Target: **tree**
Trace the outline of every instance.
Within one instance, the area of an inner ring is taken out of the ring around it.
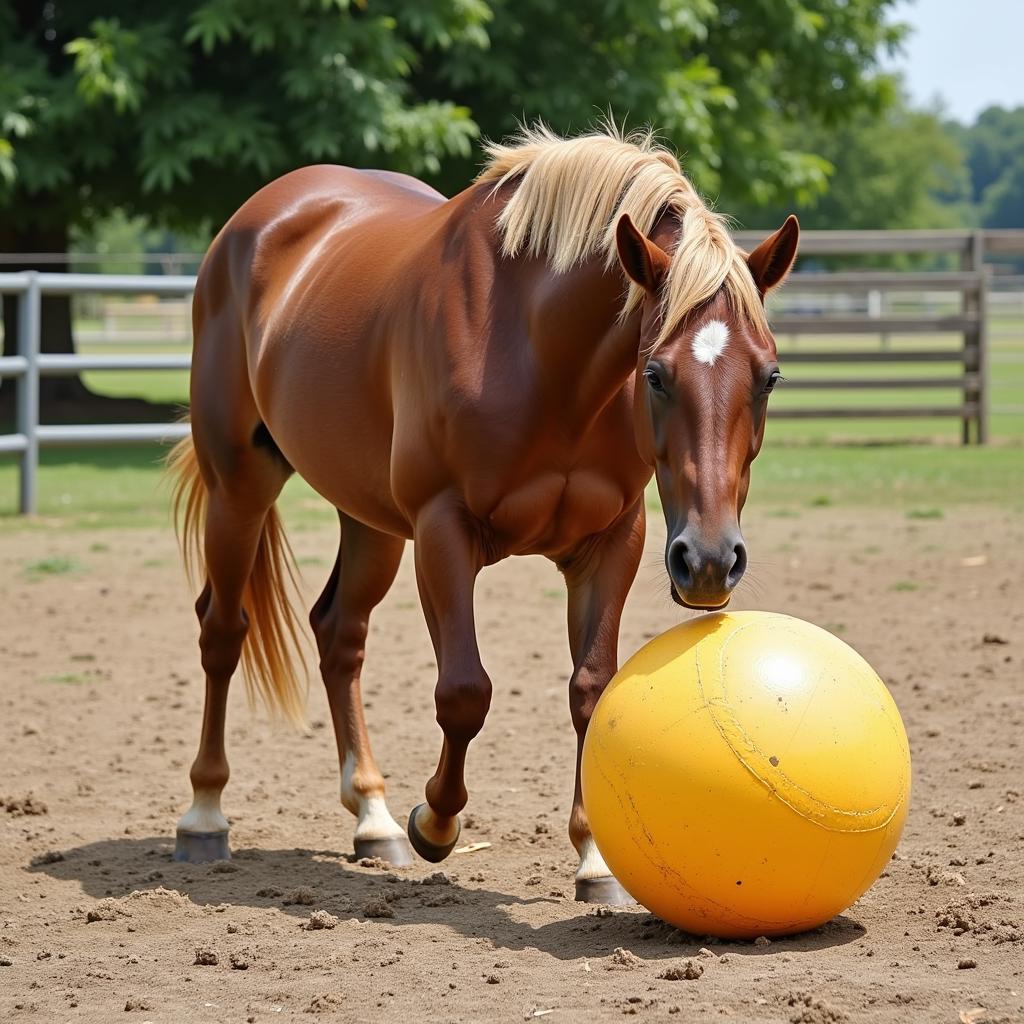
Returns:
[[[516,117],[544,117],[557,128],[582,127],[604,109],[657,125],[680,151],[701,189],[763,203],[821,191],[826,166],[812,148],[790,147],[785,128],[807,120],[838,126],[857,111],[881,109],[889,97],[889,80],[875,74],[881,53],[896,46],[903,30],[886,22],[894,0],[615,0],[554,4],[547,0],[292,0],[286,5],[257,0],[49,0],[0,0],[0,251],[66,251],[69,229],[86,227],[116,210],[165,226],[192,228],[204,222],[217,226],[259,185],[297,165],[322,161],[389,167],[419,174],[451,191],[466,185],[475,168],[473,141],[480,132],[497,137],[514,127]],[[44,346],[52,351],[71,348],[69,304],[53,299],[44,308]],[[13,307],[5,305],[5,335],[14,338]]]
[[[1024,106],[1009,110],[998,106],[990,106],[979,114],[973,125],[961,130],[962,143],[966,149],[975,202],[983,202],[985,192],[999,181],[1002,176],[1024,152]]]
[[[979,210],[981,225],[993,228],[1024,228],[1024,112],[1024,106],[1010,109],[992,105],[980,113],[973,124],[967,127],[953,126],[966,153],[974,200]]]
[[[812,120],[798,129],[800,140],[827,162],[828,185],[824,193],[796,206],[802,227],[836,229],[929,228],[958,225],[969,218],[971,187],[963,150],[937,112],[911,109],[894,84],[896,98],[880,116],[861,111],[837,129]],[[777,222],[787,208],[745,208],[739,214],[750,227],[766,227]]]
[[[514,129],[518,118],[542,117],[558,130],[579,129],[610,108],[633,123],[651,123],[682,154],[688,171],[705,194],[764,204],[819,193],[825,185],[824,164],[813,150],[795,141],[785,129],[813,120],[833,127],[860,110],[881,111],[892,97],[891,80],[876,73],[880,55],[897,47],[905,30],[888,22],[890,0],[609,0],[589,3],[552,3],[548,0],[489,0],[493,17],[486,27],[491,46],[485,50],[460,44],[427,54],[413,77],[418,88],[431,95],[445,95],[468,107],[486,135],[499,136]],[[451,160],[444,181],[451,189],[473,173],[467,160]]]
[[[0,8],[0,250],[10,252],[66,252],[70,228],[90,225],[116,209],[131,217],[142,213],[153,223],[185,227],[224,220],[241,201],[275,175],[297,165],[326,159],[397,166],[419,173],[437,173],[444,156],[468,153],[477,130],[466,109],[453,103],[415,96],[407,81],[418,53],[460,42],[482,45],[487,8],[474,0],[433,0],[426,12],[414,1],[388,4],[385,12],[339,0],[296,0],[284,6],[252,0],[213,0],[209,3],[117,2],[8,0]],[[49,298],[43,308],[43,347],[50,352],[72,349],[69,301]],[[47,405],[81,399],[84,389],[76,380],[50,380],[43,397]],[[16,337],[15,303],[4,302],[6,350]]]
[[[1020,153],[984,192],[983,214],[982,222],[986,228],[1024,228],[1024,146]]]

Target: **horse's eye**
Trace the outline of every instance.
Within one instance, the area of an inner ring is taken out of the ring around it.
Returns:
[[[644,376],[648,384],[652,390],[658,393],[664,393],[665,389],[657,370],[652,367],[648,367],[644,372]]]
[[[777,383],[782,379],[779,371],[775,370],[770,376],[767,381],[764,388],[765,393],[769,393],[773,391]]]

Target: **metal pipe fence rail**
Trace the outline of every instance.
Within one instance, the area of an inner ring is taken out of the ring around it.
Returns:
[[[785,350],[785,364],[884,364],[886,376],[823,375],[791,382],[790,386],[811,389],[958,389],[963,397],[958,405],[835,406],[777,409],[772,415],[799,418],[926,417],[951,416],[962,420],[964,444],[970,441],[972,424],[977,444],[987,440],[988,378],[988,342],[985,324],[988,284],[984,261],[986,253],[1024,253],[1024,231],[808,231],[801,237],[801,257],[860,254],[943,253],[956,255],[961,269],[952,271],[884,270],[797,272],[790,276],[787,292],[807,294],[919,291],[960,294],[959,312],[870,315],[823,315],[820,310],[788,311],[771,319],[776,334],[825,336],[958,333],[963,337],[961,348],[922,347],[846,349],[841,345],[812,350]],[[191,362],[189,355],[55,355],[40,353],[41,303],[43,295],[126,294],[189,297],[195,288],[195,276],[99,275],[28,271],[0,274],[0,294],[18,296],[17,356],[0,357],[0,378],[17,378],[16,432],[0,436],[0,453],[15,453],[20,459],[19,511],[33,514],[37,505],[37,472],[41,447],[168,442],[188,435],[187,423],[58,426],[39,424],[39,381],[42,376],[68,375],[90,370],[188,370]],[[960,363],[960,371],[948,376],[892,375],[892,368],[901,364],[921,365]],[[760,241],[762,233],[737,233],[736,240],[748,250]]]
[[[51,355],[40,352],[41,305],[43,295],[112,294],[140,294],[182,297],[191,295],[195,285],[195,276],[132,276],[25,272],[0,274],[0,295],[17,295],[18,313],[17,356],[0,357],[0,378],[16,378],[17,385],[15,433],[0,436],[0,453],[18,454],[20,466],[18,510],[23,514],[33,514],[37,506],[37,479],[40,447],[166,442],[188,435],[188,423],[93,425],[43,425],[39,423],[39,381],[42,376],[72,375],[89,370],[188,370],[191,362],[189,355],[110,356]]]

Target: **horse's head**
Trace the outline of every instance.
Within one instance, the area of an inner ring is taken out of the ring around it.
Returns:
[[[779,376],[776,346],[761,317],[756,323],[723,288],[694,308],[667,333],[663,322],[672,258],[658,243],[641,233],[626,215],[617,224],[617,250],[625,273],[644,290],[635,403],[637,442],[641,454],[654,468],[668,531],[666,561],[673,600],[690,608],[705,609],[723,608],[746,569],[747,555],[740,528],[740,515],[748,492],[750,467],[763,441],[768,397]],[[790,216],[783,226],[746,257],[746,266],[760,299],[784,278],[795,257],[799,233],[797,218]]]

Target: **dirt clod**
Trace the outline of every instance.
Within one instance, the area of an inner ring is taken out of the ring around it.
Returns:
[[[376,896],[367,901],[362,908],[363,915],[368,918],[393,918],[395,914],[393,909],[388,902],[383,896]]]
[[[50,850],[31,858],[30,865],[36,867],[57,863],[64,861],[65,857],[62,852],[55,850]]]
[[[419,883],[422,886],[450,886],[452,882],[451,878],[443,871],[436,871],[420,880]]]
[[[703,966],[692,960],[686,960],[683,964],[670,967],[657,975],[659,979],[670,981],[691,980],[697,980],[703,975],[704,970]]]
[[[116,919],[119,913],[119,908],[113,899],[103,899],[96,906],[89,909],[86,914],[86,919],[87,923],[92,923],[104,921],[112,921]]]
[[[340,996],[331,994],[313,996],[309,1004],[304,1010],[305,1013],[321,1015],[328,1013],[334,1013],[341,1012],[345,1004],[344,998]]]
[[[323,910],[316,910],[311,914],[309,919],[305,925],[305,929],[311,931],[315,930],[332,929],[338,925],[339,919],[335,916]]]
[[[791,994],[786,1001],[787,1006],[794,1009],[788,1017],[790,1024],[841,1024],[849,1019],[846,1013],[812,994],[800,992]]]
[[[219,957],[217,953],[213,948],[204,946],[195,947],[193,965],[204,966],[216,966],[219,962]]]
[[[250,966],[251,958],[248,950],[242,950],[233,952],[229,955],[229,965],[232,970],[247,970]]]
[[[33,816],[44,815],[48,813],[48,806],[30,793],[23,797],[6,796],[0,799],[0,804],[8,815],[16,816]]]
[[[616,967],[631,970],[639,968],[644,965],[644,961],[629,950],[622,947],[616,947],[611,958],[611,964]]]

